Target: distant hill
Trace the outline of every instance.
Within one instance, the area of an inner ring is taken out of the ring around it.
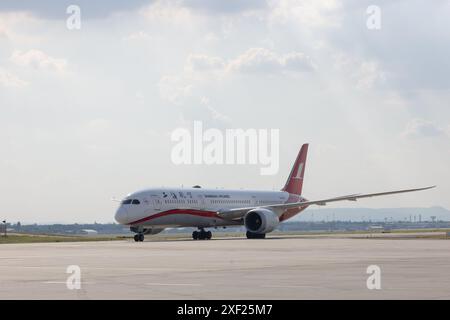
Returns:
[[[397,221],[410,221],[414,222],[419,220],[424,221],[432,221],[431,217],[435,216],[437,221],[450,221],[450,211],[446,208],[435,206],[436,207],[424,208],[382,208],[378,209],[364,208],[332,208],[316,209],[310,208],[289,220],[290,221],[330,221],[334,220],[347,221]]]

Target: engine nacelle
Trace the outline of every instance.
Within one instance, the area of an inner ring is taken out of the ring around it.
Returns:
[[[144,229],[144,234],[149,235],[154,235],[160,233],[165,229],[163,228],[151,228],[147,229]]]
[[[279,219],[277,215],[271,210],[262,208],[257,208],[259,209],[254,209],[250,211],[245,215],[244,219],[244,223],[247,230],[253,233],[262,234],[268,233],[272,231],[277,227],[279,223]]]
[[[146,228],[131,226],[129,230],[135,233],[141,233],[150,235],[154,235],[159,233],[163,231],[165,229],[163,228]]]

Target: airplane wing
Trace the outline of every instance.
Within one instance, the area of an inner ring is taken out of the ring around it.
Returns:
[[[347,200],[348,201],[357,201],[357,199],[374,197],[395,194],[412,192],[426,190],[436,187],[437,186],[429,186],[429,187],[410,189],[400,190],[385,192],[365,194],[354,194],[343,196],[337,197],[318,200],[290,203],[261,206],[241,208],[232,209],[220,211],[217,214],[223,218],[232,220],[241,218],[249,211],[256,208],[263,208],[277,210],[284,210],[292,208],[297,208],[304,207],[312,205],[316,205],[323,206],[330,202],[335,202]]]

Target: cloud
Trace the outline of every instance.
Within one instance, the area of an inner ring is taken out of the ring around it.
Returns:
[[[276,53],[264,48],[251,48],[230,62],[227,67],[228,71],[234,72],[251,73],[276,73],[285,71],[300,72],[314,70],[314,66],[310,58],[303,53],[295,52],[283,55],[277,55]]]
[[[52,57],[41,51],[35,49],[31,49],[31,50],[24,52],[18,50],[14,51],[11,57],[11,61],[17,65],[21,66],[26,67],[30,66],[37,69],[46,69],[55,71],[60,72],[64,72],[66,68],[67,63],[65,59],[59,59]]]
[[[7,12],[5,13],[0,11],[0,40],[5,39],[15,41],[27,41],[33,39],[37,39],[37,36],[33,36],[22,34],[17,32],[17,28],[19,30],[25,26],[32,28],[36,27],[37,20],[30,14],[25,12]]]
[[[190,22],[194,22],[193,15],[190,9],[182,6],[178,2],[172,1],[163,1],[159,0],[145,7],[140,10],[140,14],[145,17],[148,21],[153,22],[174,25],[184,24],[185,25],[189,24]]]
[[[389,71],[389,86],[409,97],[411,90],[432,89],[450,89],[450,79],[447,75],[450,69],[450,64],[446,58],[450,55],[450,31],[448,17],[450,13],[450,7],[448,1],[435,1],[433,7],[419,0],[405,1],[380,1],[373,3],[365,1],[352,0],[343,2],[335,13],[339,20],[339,27],[326,29],[320,35],[330,46],[364,60],[373,60],[381,62],[383,69]],[[370,30],[365,26],[369,16],[365,11],[370,4],[377,4],[381,10],[381,30]]]
[[[279,55],[274,52],[264,48],[251,48],[230,62],[227,68],[229,71],[247,73],[275,73],[287,71],[294,72],[314,71],[315,68],[310,58],[304,54],[299,52],[293,52],[283,55]]]
[[[414,119],[408,123],[405,129],[402,134],[403,137],[410,138],[435,137],[448,136],[448,128],[443,128],[430,121],[422,119]]]
[[[223,123],[231,123],[231,118],[228,116],[222,113],[213,107],[211,105],[210,100],[206,97],[202,97],[200,100],[201,104],[206,107],[206,108],[209,112],[213,120],[217,120]]]
[[[9,38],[9,32],[6,27],[0,24],[0,38]]]
[[[261,48],[251,48],[234,59],[227,61],[220,57],[201,54],[190,54],[187,59],[182,73],[178,75],[168,75],[162,76],[158,84],[159,91],[162,98],[176,105],[182,105],[186,97],[191,97],[195,95],[194,90],[204,85],[208,85],[215,81],[241,73],[242,74],[275,74],[305,72],[313,71],[315,67],[309,57],[302,53],[298,52],[293,52],[283,55],[279,55],[267,49]]]
[[[248,0],[244,1],[238,0],[214,1],[204,0],[166,0],[162,1],[138,0],[117,1],[105,0],[98,0],[94,1],[86,0],[77,0],[74,4],[74,0],[41,0],[38,2],[34,0],[2,0],[0,3],[0,12],[29,12],[34,15],[48,19],[64,19],[67,15],[65,10],[69,5],[76,4],[81,8],[83,18],[91,19],[92,18],[105,18],[117,12],[130,11],[144,7],[153,2],[150,6],[154,8],[163,6],[168,3],[172,7],[176,6],[180,8],[190,9],[207,13],[220,14],[232,14],[246,12],[254,10],[262,9],[267,6],[264,0]]]
[[[213,57],[206,55],[198,55],[192,54],[188,57],[187,62],[187,64],[186,69],[190,71],[202,71],[221,70],[225,68],[226,64],[222,58],[218,57]]]
[[[353,75],[356,79],[358,88],[368,89],[373,88],[375,84],[384,82],[386,79],[386,72],[381,69],[379,65],[376,61],[363,61],[359,66],[358,71]]]
[[[371,89],[384,83],[388,78],[388,72],[384,70],[378,61],[374,60],[365,60],[342,52],[334,54],[333,59],[334,68],[341,72],[342,77],[349,77],[352,82],[355,83],[356,87],[360,89]]]
[[[181,2],[183,6],[210,13],[219,14],[229,14],[244,13],[250,11],[260,10],[265,9],[267,5],[266,1],[260,0],[248,0],[244,1],[240,0],[213,1],[197,0],[185,0]]]
[[[28,181],[37,181],[32,172],[44,172],[51,181],[74,181],[69,187],[72,197],[85,198],[87,189],[79,186],[80,173],[100,181],[94,199],[69,208],[67,215],[77,216],[77,212],[97,212],[96,219],[109,221],[110,204],[94,200],[126,192],[142,182],[142,173],[135,169],[120,183],[112,183],[111,172],[134,169],[146,162],[164,169],[165,153],[171,153],[166,139],[147,137],[148,119],[154,119],[151,129],[162,133],[171,132],[180,113],[187,121],[202,120],[210,128],[244,127],[250,123],[262,128],[283,128],[286,146],[280,155],[288,160],[295,155],[289,146],[298,145],[299,139],[313,142],[317,168],[335,162],[345,163],[342,170],[326,170],[327,186],[343,180],[342,190],[351,192],[362,179],[381,189],[391,184],[414,183],[431,179],[449,189],[450,176],[443,173],[450,158],[448,145],[450,110],[449,72],[450,26],[448,1],[439,0],[431,5],[422,1],[378,1],[382,11],[382,29],[376,32],[366,28],[366,9],[369,2],[357,0],[340,1],[260,0],[239,1],[183,0],[107,1],[79,0],[82,21],[94,16],[109,18],[83,22],[81,31],[69,31],[66,27],[66,8],[72,1],[0,0],[0,103],[2,110],[0,121],[0,138],[6,142],[2,159],[18,167],[17,172],[0,167],[5,198],[10,202],[4,209],[17,217],[28,209],[17,205]],[[239,171],[235,175],[213,170],[182,170],[184,181],[203,179],[206,185],[218,179],[229,186],[242,183],[246,169],[234,168]],[[425,146],[432,170],[424,175],[411,176],[409,167],[405,168],[405,159],[415,158],[409,164],[413,169],[421,162]],[[55,199],[65,198],[56,183],[37,188],[36,199],[48,199],[47,194],[55,194]],[[381,178],[372,158],[373,150],[378,150],[391,161],[379,160],[380,166],[392,174]],[[32,201],[36,211],[45,221],[56,204]],[[49,71],[59,69],[56,61],[64,61],[71,81],[61,81]],[[146,172],[146,181],[174,183],[157,170]],[[342,68],[336,68],[333,57],[341,52],[344,56]],[[321,189],[320,181],[308,189],[333,194],[332,188]],[[86,144],[96,150],[95,158],[81,152]],[[450,206],[450,200],[443,195],[432,199]],[[67,172],[67,161],[76,163],[77,172]],[[286,121],[286,115],[300,115],[303,121]],[[344,180],[347,169],[357,178]],[[36,132],[45,132],[42,139],[36,143]],[[23,50],[17,52],[14,64],[11,56],[15,49]],[[126,156],[138,150],[141,157]],[[28,49],[39,49],[41,53],[30,54]],[[248,187],[258,187],[259,181],[253,181]],[[106,163],[99,171],[95,163]],[[87,214],[79,219],[95,219]]]
[[[239,56],[227,62],[223,59],[219,57],[213,57],[206,55],[189,55],[187,62],[187,70],[192,71],[220,71],[228,73],[277,73],[289,71],[290,72],[307,72],[316,69],[310,58],[304,54],[299,52],[292,52],[281,56],[276,53],[265,48],[250,48]]]
[[[334,153],[338,151],[338,147],[335,145],[323,143],[321,144],[317,144],[315,147],[315,152],[320,156],[326,156],[331,154],[329,153]]]
[[[190,22],[194,22],[193,17],[197,19],[201,17],[214,17],[218,15],[228,15],[226,16],[249,14],[247,13],[263,11],[268,8],[266,2],[261,0],[248,0],[244,1],[238,0],[216,1],[200,0],[158,0],[140,9],[141,14],[151,21],[156,21],[175,24]]]
[[[335,11],[341,7],[340,1],[336,0],[317,0],[313,1],[305,0],[270,0],[268,2],[270,9],[268,15],[268,19],[271,24],[282,24],[291,23],[305,27],[331,27],[338,26],[340,23],[339,19],[340,15],[336,15]]]
[[[104,18],[109,16],[113,13],[121,11],[129,11],[140,7],[146,4],[150,0],[135,0],[121,1],[99,0],[94,1],[86,0],[78,0],[74,2],[73,0],[42,0],[38,1],[30,0],[23,0],[19,1],[15,0],[2,0],[0,3],[0,12],[29,12],[34,15],[47,19],[63,19],[67,18],[66,9],[69,5],[77,4],[81,9],[82,17],[87,19],[96,18]]]
[[[124,40],[130,40],[145,41],[150,40],[152,37],[150,35],[143,31],[137,31],[139,32],[134,32],[130,34],[125,37],[124,36]]]
[[[7,87],[23,87],[27,85],[28,84],[26,81],[22,80],[16,76],[0,68],[0,85]]]
[[[176,105],[182,104],[184,98],[190,94],[192,86],[185,77],[181,76],[163,76],[158,83],[158,87],[161,97],[166,100]]]

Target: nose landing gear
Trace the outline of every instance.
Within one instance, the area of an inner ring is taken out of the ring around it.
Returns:
[[[200,231],[194,231],[192,234],[192,238],[195,240],[210,240],[212,237],[212,235],[211,231],[206,231],[202,228],[199,228]]]

